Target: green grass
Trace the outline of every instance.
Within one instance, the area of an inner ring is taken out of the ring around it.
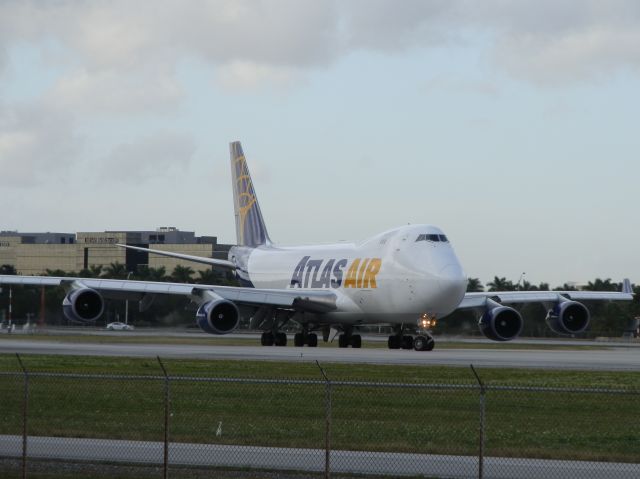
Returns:
[[[637,461],[640,456],[640,432],[637,426],[637,405],[640,398],[640,372],[558,371],[493,368],[479,371],[486,384],[574,388],[616,388],[637,392],[632,394],[513,391],[489,391],[486,399],[487,455],[596,460]],[[275,384],[256,382],[191,381],[174,379],[170,385],[171,408],[170,433],[171,441],[266,446],[323,448],[324,444],[325,384]],[[453,454],[477,454],[479,391],[474,387],[433,389],[333,384],[332,389],[332,448],[339,449]],[[29,434],[159,441],[163,436],[163,379],[127,379],[43,377],[30,377]],[[474,385],[475,381],[468,367],[327,364],[322,366],[333,381],[369,381],[387,383]],[[269,379],[274,378],[321,379],[317,366],[310,362],[167,360],[165,364],[171,376]],[[134,376],[162,374],[157,361],[151,359],[66,356],[25,355],[22,360],[30,372],[108,373]],[[21,377],[0,376],[1,434],[20,434],[23,385]],[[15,356],[0,354],[0,371],[19,371]],[[222,435],[215,434],[221,424]]]

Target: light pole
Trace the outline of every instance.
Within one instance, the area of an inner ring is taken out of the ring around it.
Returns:
[[[128,304],[128,299],[126,299],[125,302],[125,324],[128,324],[128,313],[129,309]],[[127,278],[126,278],[128,281],[132,273],[131,271],[127,274]]]
[[[12,288],[10,285],[9,290],[9,296],[8,315],[8,320],[9,328],[11,328],[12,322]]]

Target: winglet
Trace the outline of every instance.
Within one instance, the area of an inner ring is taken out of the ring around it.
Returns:
[[[623,279],[622,292],[628,294],[632,294],[634,293],[630,280],[627,278]]]

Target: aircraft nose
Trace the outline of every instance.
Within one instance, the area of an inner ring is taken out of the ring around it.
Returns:
[[[443,294],[461,300],[466,290],[467,283],[467,279],[459,264],[448,264],[440,270],[438,277],[438,283]]]

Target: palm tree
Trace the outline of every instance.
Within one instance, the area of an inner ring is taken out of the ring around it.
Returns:
[[[188,266],[177,265],[174,269],[171,275],[171,279],[176,282],[183,283],[189,283],[193,281],[192,277],[195,273],[193,269]]]
[[[618,284],[612,282],[610,278],[603,280],[598,278],[593,282],[589,281],[587,285],[582,289],[589,291],[616,291],[620,288]]]
[[[467,292],[482,292],[484,291],[484,287],[479,279],[480,278],[468,278],[467,287]]]
[[[489,291],[512,291],[516,289],[512,281],[508,280],[504,277],[499,277],[495,276],[493,281],[490,282],[486,285],[489,287]]]
[[[221,275],[216,271],[212,269],[208,269],[206,270],[199,270],[198,273],[199,277],[196,279],[196,283],[212,285],[213,284],[220,284],[221,280]]]
[[[150,281],[154,281],[158,282],[167,281],[168,279],[166,272],[166,268],[163,266],[156,268],[145,265],[138,266],[135,275],[136,279]]]
[[[13,265],[7,264],[3,264],[0,268],[0,274],[5,275],[17,275],[17,273],[16,269]]]
[[[68,273],[67,272],[60,269],[50,270],[52,269],[46,269],[45,275],[47,276],[60,277],[64,277],[68,275]],[[73,275],[73,273],[70,274]]]
[[[92,265],[88,268],[83,268],[78,274],[79,277],[88,278],[97,278],[101,276],[103,269],[102,265]]]
[[[101,265],[92,265],[88,268],[92,276],[97,278],[101,276],[103,272],[103,266]]]
[[[118,262],[113,263],[109,263],[111,264],[105,268],[103,273],[103,277],[113,279],[126,279],[129,273],[127,270],[126,265]]]
[[[532,284],[526,280],[523,280],[521,285],[516,285],[518,290],[525,291],[534,291],[539,290],[537,286]]]

